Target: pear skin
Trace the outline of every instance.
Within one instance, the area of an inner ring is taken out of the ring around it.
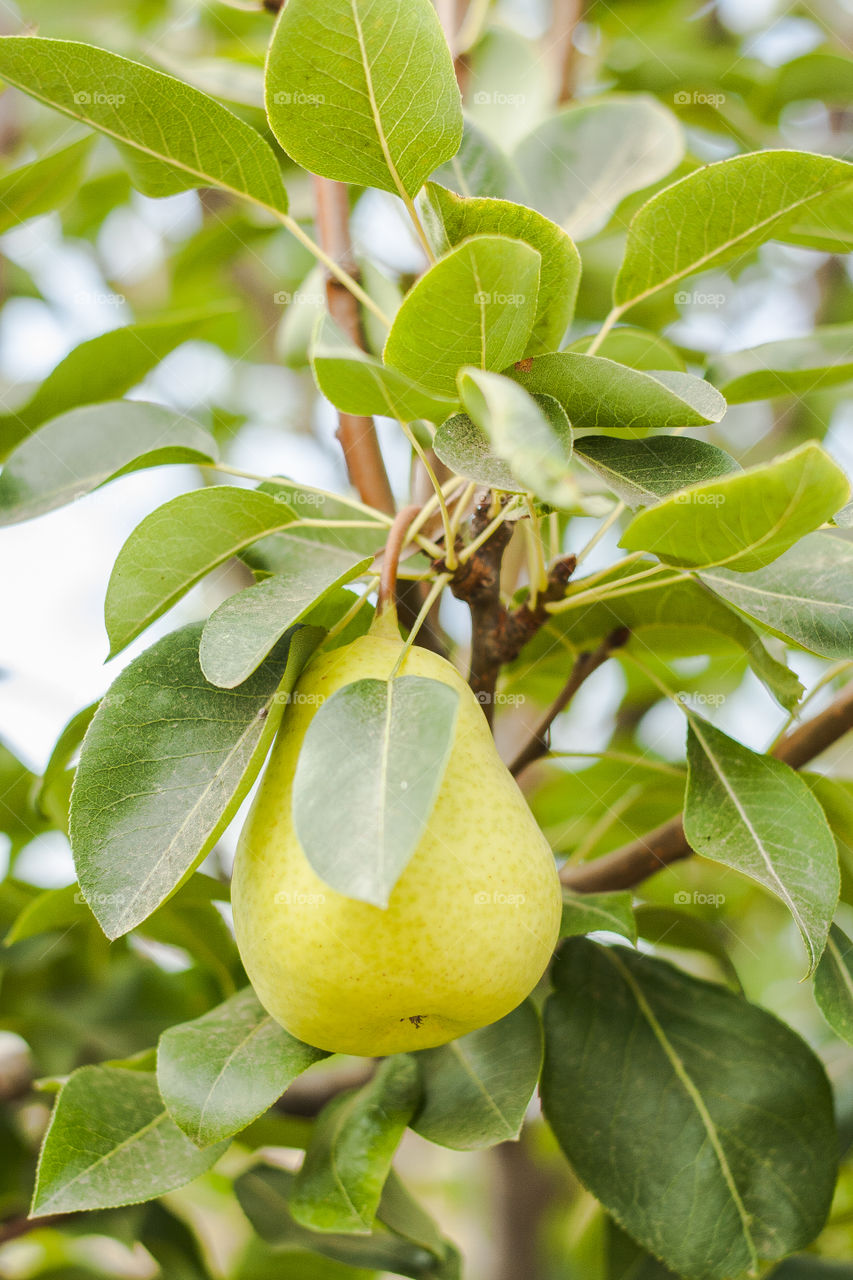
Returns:
[[[398,674],[425,676],[450,685],[461,695],[454,740],[438,796],[421,840],[384,909],[339,895],[315,874],[298,843],[292,823],[291,788],[300,748],[309,724],[322,701],[342,686],[364,678],[388,679],[398,657],[401,642],[373,632],[312,662],[298,683],[238,845],[232,891],[236,938],[246,971],[265,1009],[296,1038],[322,1049],[354,1055],[379,1056],[436,1046],[504,1017],[528,995],[540,978],[556,945],[561,914],[561,893],[553,856],[520,791],[498,755],[481,707],[454,667],[442,658],[418,647],[410,649]],[[335,804],[334,778],[329,779],[329,804]]]

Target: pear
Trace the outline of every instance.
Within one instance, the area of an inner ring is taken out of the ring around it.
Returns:
[[[316,875],[301,849],[292,822],[291,788],[302,741],[321,702],[344,685],[366,678],[389,679],[400,653],[401,641],[374,631],[315,660],[301,676],[237,847],[232,893],[236,938],[246,971],[265,1009],[293,1036],[321,1049],[355,1055],[378,1056],[436,1046],[504,1017],[530,993],[543,973],[558,938],[562,896],[553,856],[519,789],[499,757],[480,704],[452,664],[419,647],[410,649],[397,673],[433,678],[457,689],[460,699],[454,740],[438,795],[423,834],[385,909],[340,895]],[[329,779],[330,803],[334,803],[334,778]]]

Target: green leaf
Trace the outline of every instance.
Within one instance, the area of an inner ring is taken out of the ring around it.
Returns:
[[[257,132],[214,99],[171,76],[85,43],[28,36],[0,37],[0,78],[40,101],[101,132],[132,153],[134,182],[147,195],[160,196],[200,186],[214,186],[258,202],[278,214],[287,212],[287,198],[273,149]]]
[[[313,0],[289,0],[276,25],[267,61],[266,104],[271,128],[284,149],[299,165],[326,178],[392,191],[411,199],[434,169],[457,153],[462,133],[461,101],[450,54],[438,18],[429,0],[330,0],[319,9]]]
[[[542,1031],[539,1015],[529,999],[500,1021],[470,1033],[441,1047],[420,1051],[417,1056],[423,1092],[422,1102],[410,1126],[429,1141],[457,1150],[471,1150],[518,1138],[532,1094],[538,1081],[542,1058]]]
[[[572,320],[581,274],[580,256],[571,239],[563,229],[531,208],[505,200],[483,199],[465,199],[431,181],[426,187],[423,202],[425,226],[436,252],[442,254],[472,235],[487,234],[504,235],[527,243],[541,254],[540,283],[536,317],[525,355],[554,351],[559,347]]]
[[[701,575],[702,581],[718,595],[775,634],[827,658],[842,659],[853,657],[853,545],[841,537],[828,533],[819,532],[808,535],[772,563],[752,573],[736,573],[721,569],[706,569]]]
[[[608,332],[597,348],[597,354],[634,369],[651,372],[663,370],[685,372],[685,362],[678,350],[664,338],[648,330],[628,325],[619,325]],[[588,334],[572,344],[568,349],[574,352],[586,353],[598,335]]]
[[[166,1209],[162,1203],[157,1202],[150,1205],[142,1221],[137,1237],[140,1243],[159,1265],[163,1276],[168,1275],[171,1280],[211,1280],[211,1273],[208,1268],[200,1242],[195,1232],[178,1217]],[[131,1248],[137,1243],[135,1238],[128,1242]]]
[[[256,1166],[238,1178],[234,1185],[237,1198],[255,1230],[262,1238],[280,1246],[307,1248],[324,1256],[347,1263],[411,1277],[416,1280],[455,1280],[459,1273],[443,1268],[444,1258],[439,1259],[429,1249],[379,1225],[369,1236],[357,1234],[343,1235],[312,1231],[298,1223],[291,1214],[289,1202],[296,1175],[283,1169]]]
[[[853,250],[853,182],[835,187],[824,196],[799,210],[792,219],[786,221],[775,237],[784,242],[832,253],[847,253]]]
[[[723,921],[717,924],[699,916],[690,908],[667,907],[642,904],[636,909],[636,922],[639,936],[656,946],[702,952],[716,960],[727,982],[742,995],[742,988],[737,970],[729,954],[725,940],[731,936],[730,926]],[[700,902],[707,896],[698,891],[692,897]]]
[[[48,825],[43,818],[35,809],[32,802],[36,780],[33,774],[9,749],[0,738],[0,831],[10,837],[12,850],[17,851]]]
[[[290,507],[303,519],[343,522],[339,525],[287,527],[286,533],[275,533],[265,537],[241,553],[241,558],[258,573],[287,573],[292,561],[293,539],[325,544],[371,556],[384,547],[388,534],[390,519],[350,501],[345,496],[278,478],[259,485],[259,492],[268,494]],[[346,527],[356,521],[365,527]],[[376,524],[368,523],[372,517]]]
[[[780,898],[790,910],[806,946],[811,974],[821,957],[838,900],[840,884],[836,846],[822,809],[806,784],[786,763],[750,750],[692,713],[688,713],[688,774],[684,818],[685,835],[692,848],[701,855],[739,871]]]
[[[835,513],[834,522],[837,527],[843,529],[853,528],[853,502],[848,502],[841,510]]]
[[[157,1059],[157,1081],[169,1114],[184,1133],[199,1147],[207,1147],[239,1132],[271,1106],[298,1075],[327,1054],[295,1039],[268,1015],[249,986],[195,1020],[171,1027],[160,1037]]]
[[[709,653],[719,647],[719,637],[742,650],[756,674],[785,708],[791,710],[799,701],[803,688],[796,675],[771,655],[753,627],[696,580],[662,581],[658,587],[639,582],[636,589],[600,603],[594,600],[553,616],[527,650],[532,661],[543,658],[542,647],[569,644],[574,650],[600,641],[617,626],[625,626],[649,643],[659,646],[663,634],[675,635],[678,648],[693,653]],[[616,586],[621,575],[651,567],[652,561],[641,561],[627,569],[599,581],[596,586]],[[573,588],[579,592],[585,589],[584,580],[578,579]],[[690,639],[698,632],[698,644]]]
[[[122,671],[101,703],[85,739],[72,795],[70,834],[80,887],[106,934],[113,939],[140,923],[183,882],[224,830],[257,775],[285,707],[287,697],[321,634],[314,628],[300,628],[283,641],[237,694],[215,688],[205,681],[197,661],[201,625],[192,625],[166,636]]]
[[[417,846],[436,799],[452,745],[458,707],[458,694],[450,686],[419,676],[401,676],[389,680],[363,679],[338,689],[316,712],[305,735],[293,782],[293,820],[298,840],[316,874],[339,893],[385,908],[390,894]]]
[[[847,1043],[853,1045],[853,944],[847,936],[837,925],[833,924],[823,953],[814,975],[814,990],[816,1002],[828,1024],[837,1035]]]
[[[59,1094],[41,1152],[31,1213],[37,1216],[116,1206],[148,1200],[189,1182],[210,1168],[222,1153],[224,1145],[200,1152],[171,1120],[162,1103],[153,1073],[106,1066],[85,1066],[74,1072]]]
[[[576,453],[589,468],[604,479],[610,489],[631,508],[648,506],[682,488],[740,470],[739,464],[723,450],[702,441],[678,436],[665,436],[636,440],[604,436],[586,435],[576,441]]]
[[[290,1210],[297,1222],[315,1231],[369,1234],[373,1226],[393,1156],[418,1103],[420,1088],[416,1063],[412,1055],[396,1055],[383,1061],[373,1079],[359,1091],[335,1098],[324,1107],[311,1138],[302,1167],[296,1177],[290,1199]]]
[[[518,491],[519,485],[555,507],[573,506],[577,499],[577,488],[569,467],[572,445],[572,430],[564,411],[556,400],[545,395],[536,399],[511,379],[495,373],[486,373],[469,369],[460,374],[459,385],[464,405],[474,422],[487,437],[494,453],[517,479],[509,488]],[[463,434],[464,448],[474,446],[475,469],[481,470],[475,442]],[[454,452],[459,452],[458,441]]]
[[[392,1167],[385,1185],[379,1211],[382,1223],[399,1236],[427,1250],[435,1260],[431,1273],[438,1280],[461,1280],[461,1261],[458,1251],[450,1242],[443,1238],[435,1222],[408,1190]]]
[[[137,323],[113,330],[81,343],[56,366],[25,405],[0,418],[0,461],[6,458],[18,443],[43,423],[81,404],[92,404],[118,398],[135,386],[171,351],[185,341],[198,335],[211,318],[219,314],[215,308],[200,312],[188,312],[161,320]]]
[[[381,414],[407,422],[422,418],[437,422],[441,422],[454,407],[457,398],[439,396],[427,390],[405,375],[351,344],[329,316],[323,315],[312,345],[311,362],[317,387],[335,407],[347,413],[368,415]]]
[[[545,1008],[546,1050],[541,1092],[545,1114],[578,1177],[627,1231],[686,1280],[725,1280],[757,1269],[759,1259],[778,1257],[808,1244],[822,1227],[828,1212],[835,1178],[837,1144],[829,1085],[819,1060],[799,1037],[769,1014],[723,988],[699,980],[663,962],[622,948],[605,948],[578,937],[563,944],[553,971],[555,990]]]
[[[642,94],[622,95],[612,94],[605,100],[568,106],[539,125],[517,145],[512,158],[524,184],[525,199],[562,226],[576,239],[585,239],[602,229],[624,197],[662,179],[678,165],[684,155],[685,143],[682,129],[675,116],[653,97]]]
[[[699,271],[708,270],[760,246],[775,235],[809,203],[853,179],[853,165],[831,157],[787,150],[767,150],[755,153],[735,156],[700,168],[653,196],[635,215],[630,225],[624,259],[614,286],[614,304],[621,311]]]
[[[853,1265],[845,1262],[836,1262],[809,1254],[788,1259],[768,1274],[768,1280],[853,1280]]]
[[[598,894],[574,894],[564,889],[560,937],[578,936],[593,932],[604,931],[620,934],[633,943],[637,942],[637,924],[632,905],[632,896],[630,892],[617,892]]]
[[[494,235],[471,237],[434,264],[407,294],[395,318],[385,346],[384,359],[390,365],[426,387],[447,397],[455,397],[457,371],[465,365],[499,372],[521,357],[529,342],[537,310],[541,254],[522,241]]]
[[[80,187],[92,142],[90,136],[23,166],[14,169],[0,177],[0,235],[33,217],[62,207]]]
[[[105,622],[111,645],[110,658],[117,654],[184,595],[204,575],[258,539],[285,527],[297,518],[288,504],[270,495],[230,484],[205,488],[181,495],[153,511],[136,527],[122,547],[111,571],[105,602]]]
[[[684,489],[636,515],[623,533],[619,545],[630,551],[649,550],[669,564],[702,568],[716,566],[746,572],[764,567],[834,514],[850,496],[850,482],[832,458],[817,443],[808,443],[769,462]]]
[[[115,401],[74,409],[44,424],[14,450],[0,475],[0,527],[36,517],[83,496],[111,480],[136,470],[172,463],[212,461],[218,457],[217,443],[206,431],[184,415],[158,405],[137,401]]]
[[[76,755],[98,706],[97,701],[78,712],[65,726],[57,739],[41,780],[35,799],[38,808],[52,820],[57,827],[67,832],[70,795],[74,772],[69,766]]]
[[[804,337],[766,343],[756,347],[716,357],[706,369],[706,376],[725,396],[729,404],[789,395],[801,396],[853,380],[853,324],[820,326]]]
[[[517,477],[487,435],[467,414],[456,414],[441,425],[435,434],[433,446],[438,457],[454,472],[476,482],[501,491],[523,493],[528,491],[528,485]],[[571,457],[572,445],[571,428],[564,411],[553,398],[546,396],[533,397],[548,430],[547,448],[553,450],[555,437],[560,444],[564,461]],[[517,440],[518,450],[513,447],[514,424],[510,423],[510,429],[504,442],[506,452],[510,456],[517,451],[523,466],[526,459],[530,470],[530,457],[524,458],[526,440],[520,435]],[[542,424],[537,418],[533,426],[542,432]],[[533,422],[533,416],[525,403],[528,418]]]
[[[213,612],[205,624],[199,651],[201,668],[207,680],[220,687],[233,688],[243,683],[257,668],[284,633],[338,587],[358,577],[370,566],[372,559],[322,543],[293,538],[290,542],[291,562],[287,574],[277,574],[230,597]]]
[[[465,116],[461,144],[455,156],[439,168],[432,176],[433,180],[465,197],[515,198],[520,194],[517,189],[519,185],[517,176],[506,154],[483,132],[469,118]]]
[[[587,430],[618,429],[646,430],[705,425],[720,421],[726,410],[725,401],[710,384],[688,374],[667,370],[651,373],[632,369],[608,359],[571,352],[560,352],[523,361],[507,372],[530,392],[552,395],[564,407],[574,428]]]

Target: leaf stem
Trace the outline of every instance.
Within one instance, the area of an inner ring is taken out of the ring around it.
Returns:
[[[648,553],[639,550],[585,577],[574,584],[577,589],[575,594],[585,591],[595,583],[612,573],[637,561]],[[627,579],[616,579],[620,584]],[[662,567],[656,563],[655,569]]]
[[[620,500],[607,517],[602,522],[597,531],[581,549],[577,554],[576,559],[577,564],[582,563],[623,513],[626,509],[626,504]]]
[[[380,579],[379,575],[373,575],[369,580],[363,592],[357,596],[353,604],[339,620],[329,629],[323,642],[324,647],[329,641],[341,633],[357,614],[367,601],[370,595],[378,586]]]
[[[320,246],[290,215],[278,213],[278,217],[282,223],[326,268],[357,300],[388,328],[391,328],[391,320],[350,274],[329,255]]]
[[[767,749],[769,753],[774,753],[779,744],[800,716],[803,710],[818,692],[838,676],[853,666],[853,660],[845,660],[837,663],[824,672],[818,681],[804,696],[798,705],[788,716],[780,731]]]
[[[472,542],[465,547],[459,556],[459,565],[465,564],[505,521],[509,516],[517,511],[522,499],[516,499],[505,506]]]
[[[451,520],[451,531],[453,536],[454,542],[463,517],[477,489],[477,482],[469,482],[464,488],[458,496]]]
[[[436,262],[436,257],[428,239],[414,201],[401,187],[399,192],[408,213],[419,242],[431,266]]]
[[[625,752],[606,750],[600,751],[561,750],[549,752],[549,758],[554,759],[602,759],[645,768],[672,776],[683,778],[685,774],[685,768]]]
[[[618,307],[614,307],[607,316],[598,332],[584,354],[589,356],[594,355],[598,350],[614,325],[621,316],[623,308]]]
[[[438,597],[451,579],[453,575],[449,573],[443,573],[438,576],[427,594],[392,670],[389,679],[393,679],[399,670]]]
[[[559,514],[556,510],[549,514],[549,558],[553,561],[559,557],[561,549],[560,535]]]
[[[535,609],[539,592],[547,588],[548,582],[548,573],[542,540],[542,527],[529,494],[523,499],[530,518],[529,525],[525,526],[530,552],[530,569],[532,573],[530,580],[530,608]]]
[[[379,523],[390,527],[393,517],[383,511],[350,497],[345,498],[316,487],[299,482],[291,481],[279,476],[262,475],[246,471],[221,463],[201,463],[201,470],[211,470],[260,483],[287,483],[304,492],[313,493],[364,513],[372,518],[374,523]]]
[[[692,578],[693,574],[689,572],[678,574],[672,577],[651,582],[644,582],[638,586],[634,585],[638,580],[660,570],[666,569],[671,566],[660,565],[629,578],[618,580],[619,588],[610,592],[605,591],[600,594],[594,590],[581,592],[545,606],[548,612],[559,614],[588,603],[603,603],[621,596],[669,585]]]
[[[444,559],[448,569],[455,570],[457,565],[452,528],[448,508],[442,487],[428,458],[426,453],[408,423],[400,421],[401,427],[424,468],[433,488],[435,497],[441,512],[445,538],[445,550]]]

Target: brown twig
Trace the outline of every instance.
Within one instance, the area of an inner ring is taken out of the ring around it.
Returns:
[[[691,856],[692,850],[685,837],[682,816],[678,815],[640,838],[585,865],[566,865],[560,873],[561,882],[574,892],[591,893],[631,888],[673,863]],[[853,681],[825,710],[782,738],[771,753],[797,770],[814,759],[853,728]]]
[[[348,473],[363,502],[385,512],[394,512],[395,504],[372,417],[339,412],[338,438],[343,450]],[[323,250],[352,275],[358,275],[353,257],[349,225],[349,199],[347,185],[316,176],[314,182],[318,236]],[[334,277],[328,274],[326,282],[327,301],[330,315],[355,345],[363,349],[365,345],[357,299]]]
[[[388,605],[396,602],[397,575],[400,556],[405,543],[408,530],[421,508],[414,504],[402,508],[396,515],[390,528],[383,555],[377,605],[377,616],[381,614]]]
[[[516,777],[531,764],[548,753],[550,746],[550,729],[557,716],[567,708],[577,692],[590,675],[612,656],[613,652],[626,644],[630,634],[628,628],[620,627],[608,635],[595,650],[581,652],[574,663],[568,680],[560,693],[534,730],[527,744],[518,754],[509,766],[510,773]]]
[[[552,43],[552,52],[557,71],[557,104],[564,104],[570,101],[574,95],[575,80],[576,49],[573,41],[576,28],[584,13],[584,0],[553,0],[553,15],[551,27]]]
[[[450,584],[453,594],[469,606],[472,622],[471,655],[469,669],[469,685],[479,700],[489,723],[493,720],[493,697],[500,665],[500,658],[494,643],[505,611],[500,598],[500,574],[503,555],[512,533],[511,526],[503,522],[476,553],[458,568]],[[489,524],[491,513],[491,491],[480,496],[471,521],[471,538],[478,536]]]
[[[464,92],[469,72],[464,52],[458,50],[458,36],[463,26],[468,6],[468,0],[436,0],[436,8],[445,33],[446,39],[454,59],[454,67],[460,91]]]
[[[503,556],[512,535],[512,524],[505,522],[499,525],[483,545],[459,567],[450,583],[452,594],[469,605],[472,621],[471,655],[469,673],[469,684],[482,706],[489,724],[493,722],[494,696],[500,669],[504,664],[514,661],[523,647],[550,618],[545,606],[550,602],[562,598],[576,563],[574,555],[563,557],[552,566],[545,589],[539,593],[534,607],[524,604],[511,612],[502,604],[500,586]],[[492,516],[492,494],[485,490],[479,497],[470,524],[471,540],[475,539],[487,528]]]
[[[0,1223],[0,1246],[30,1232],[44,1228],[56,1226],[71,1221],[75,1215],[68,1213],[51,1215],[26,1217],[28,1216],[22,1215],[8,1219]]]

